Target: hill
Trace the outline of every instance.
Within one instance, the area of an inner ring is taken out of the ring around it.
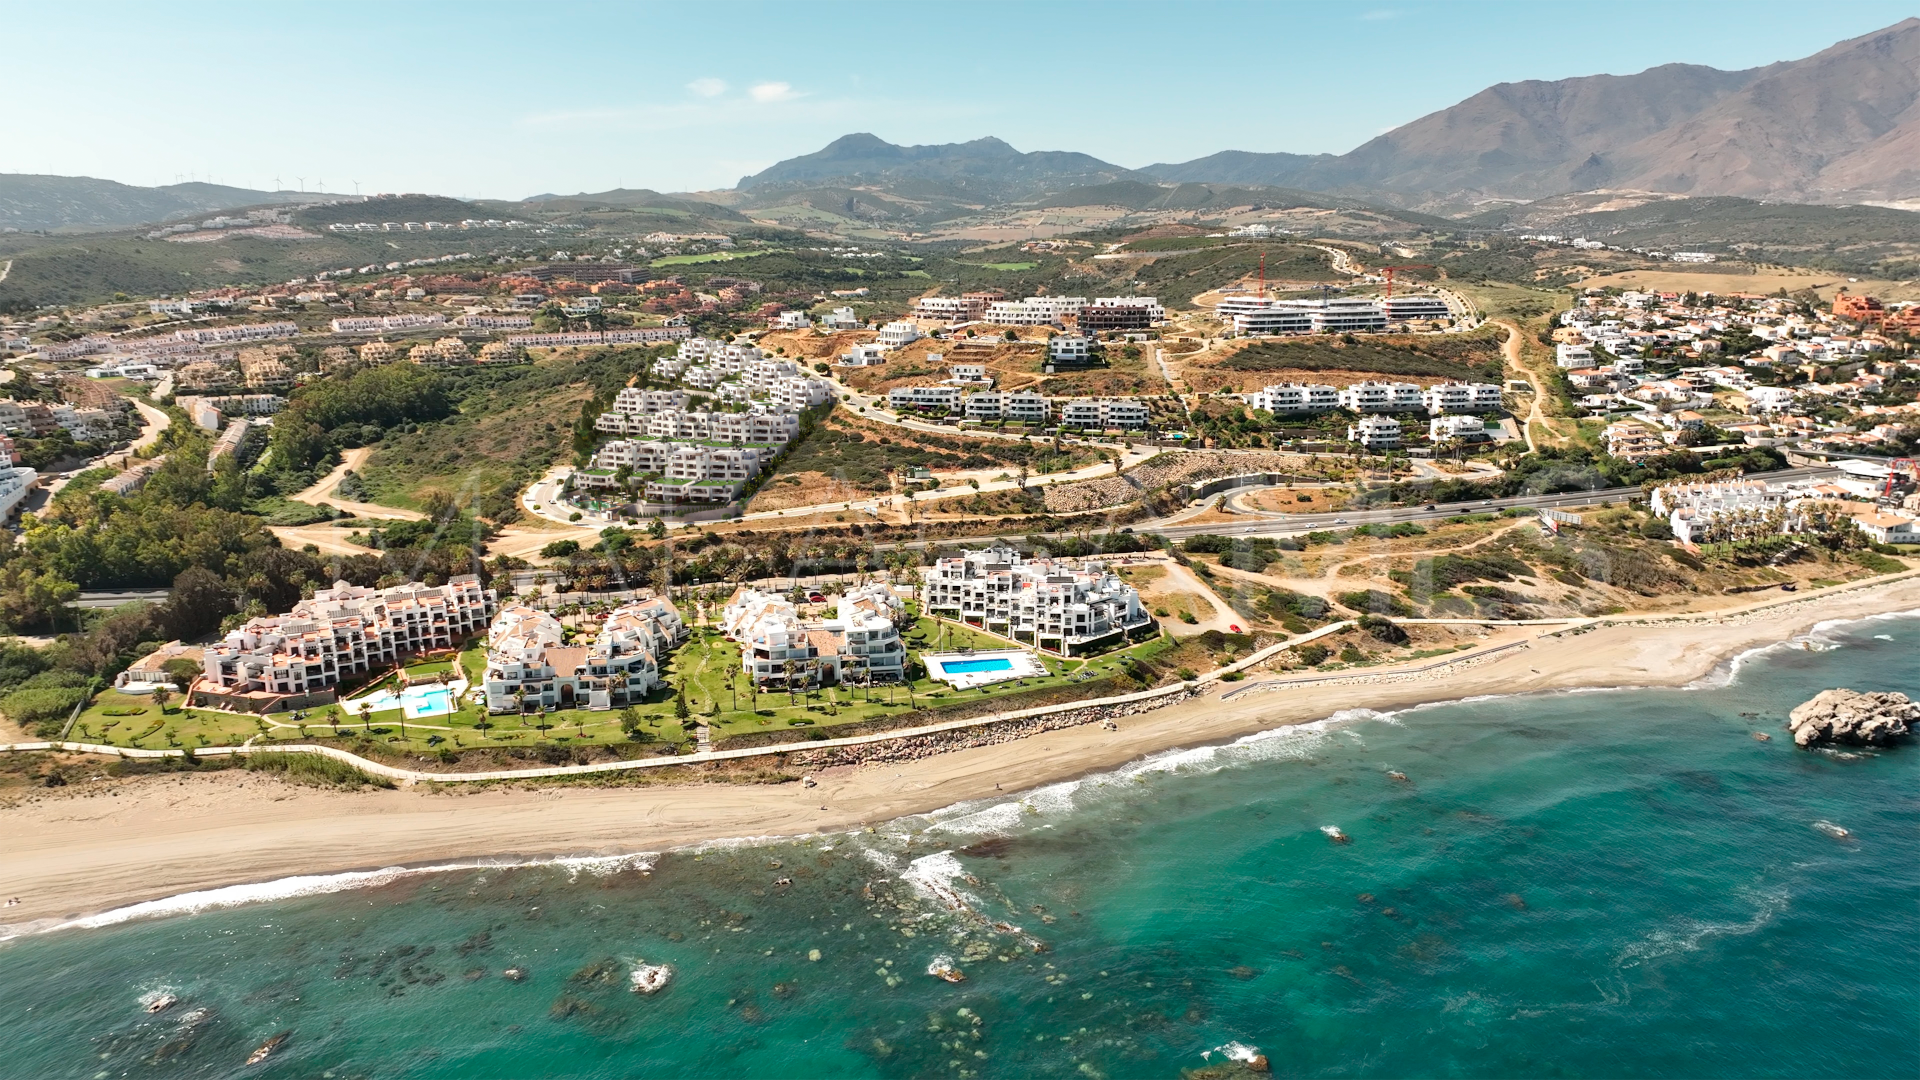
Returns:
[[[1731,73],[1700,65],[1668,64],[1635,74],[1498,84],[1444,110],[1419,118],[1338,157],[1226,152],[1184,163],[1151,165],[1140,172],[1167,181],[1278,185],[1379,197],[1420,209],[1462,211],[1490,200],[1528,200],[1599,188],[1632,188],[1659,192],[1821,202],[1907,199],[1920,194],[1920,19],[1909,19],[1886,29],[1839,43],[1811,57]]]
[[[96,178],[27,174],[0,174],[0,226],[24,230],[105,230],[159,222],[214,211],[269,204],[303,202],[315,197],[293,192],[270,192],[203,183],[186,183],[156,187],[139,187]]]
[[[1134,176],[1131,171],[1080,153],[1044,151],[1022,153],[1000,139],[989,137],[964,143],[905,146],[892,144],[865,132],[841,137],[815,153],[781,161],[757,174],[742,178],[737,187],[746,191],[779,186],[824,186],[823,181],[852,179],[881,180],[917,179],[939,181],[984,198],[1005,199],[1028,197],[1069,186],[1106,183]]]

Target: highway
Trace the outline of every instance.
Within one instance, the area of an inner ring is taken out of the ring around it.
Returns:
[[[95,609],[109,609],[133,602],[164,602],[170,595],[170,589],[131,589],[127,590],[98,590],[81,592],[68,606]]]

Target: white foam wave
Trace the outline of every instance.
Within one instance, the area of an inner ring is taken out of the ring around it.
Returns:
[[[1698,951],[1705,940],[1720,936],[1744,936],[1758,931],[1770,923],[1788,901],[1788,894],[1783,888],[1766,891],[1755,891],[1756,911],[1746,922],[1724,922],[1700,920],[1685,920],[1679,927],[1654,931],[1642,940],[1628,945],[1616,960],[1615,967],[1630,967],[1646,961],[1680,953]]]
[[[974,911],[978,901],[952,883],[957,881],[972,880],[972,876],[950,850],[914,859],[899,876],[918,893],[941,904],[952,911]]]
[[[614,856],[563,856],[541,859],[484,859],[415,866],[398,866],[321,875],[298,875],[271,880],[182,893],[69,920],[43,920],[34,924],[0,927],[0,942],[31,934],[73,929],[97,929],[144,919],[193,914],[261,903],[382,886],[412,877],[476,870],[492,870],[549,866],[568,870],[575,881],[581,873],[603,876],[629,869],[652,869],[653,853]]]
[[[1742,651],[1701,677],[1683,687],[1688,690],[1719,689],[1731,685],[1747,664],[1772,654],[1796,650],[1822,652],[1844,647],[1847,634],[1877,622],[1920,618],[1920,608],[1850,618],[1826,620],[1816,623],[1803,633],[1781,641],[1758,646]]]

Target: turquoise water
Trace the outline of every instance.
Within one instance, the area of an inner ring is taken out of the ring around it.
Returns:
[[[1268,1054],[1276,1076],[1919,1076],[1920,746],[1856,755],[1796,751],[1779,730],[1786,709],[1830,685],[1920,693],[1920,619],[1857,623],[1745,662],[1728,685],[1487,700],[1334,721],[1141,762],[1113,774],[826,838],[536,868],[459,870],[386,878],[367,888],[21,938],[0,948],[0,1008],[9,1036],[0,1074],[11,1077],[1062,1077],[1165,1077],[1220,1064],[1235,1043]],[[673,983],[651,998],[624,989],[630,964],[671,963]],[[264,1066],[241,1065],[253,1047],[281,1030],[293,1033]],[[167,988],[182,1001],[156,1018],[139,1010],[140,995]],[[952,986],[925,973],[940,955],[968,976]]]
[[[950,674],[962,674],[989,671],[1000,671],[1009,670],[1012,666],[1011,660],[1004,658],[983,659],[952,661],[941,661],[940,665],[943,671]]]

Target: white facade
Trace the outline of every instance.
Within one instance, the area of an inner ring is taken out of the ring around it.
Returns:
[[[1144,403],[1135,399],[1115,398],[1083,398],[1063,400],[1060,409],[1061,424],[1068,427],[1087,428],[1145,428],[1150,421],[1150,408]]]
[[[1437,415],[1467,413],[1482,413],[1499,410],[1501,406],[1501,388],[1496,384],[1447,382],[1428,387],[1424,395],[1425,405],[1430,414]]]
[[[561,625],[548,614],[518,605],[502,610],[489,630],[484,688],[489,711],[496,713],[578,705],[597,710],[641,702],[659,683],[660,664],[687,632],[676,610],[664,599],[656,599],[623,605],[608,616],[591,646],[564,646]]]
[[[970,420],[995,421],[1003,419],[1028,423],[1045,423],[1050,417],[1049,399],[1037,393],[1025,390],[1008,392],[985,391],[964,395],[965,417]]]
[[[1365,332],[1385,330],[1388,318],[1378,302],[1367,298],[1329,298],[1324,300],[1235,297],[1221,302],[1216,308],[1216,315],[1234,326],[1234,333],[1245,336],[1279,334]]]
[[[1386,317],[1390,322],[1400,322],[1416,320],[1438,320],[1448,318],[1452,313],[1445,300],[1438,296],[1417,294],[1390,297],[1382,301],[1382,307]]]
[[[840,366],[857,367],[879,366],[885,363],[888,349],[877,343],[856,344],[841,356],[838,362]]]
[[[1361,413],[1381,413],[1414,411],[1424,408],[1427,403],[1425,392],[1416,384],[1407,383],[1366,381],[1350,385],[1339,392],[1340,406],[1351,411]]]
[[[1251,408],[1267,411],[1276,415],[1297,414],[1315,414],[1329,412],[1341,407],[1340,390],[1332,385],[1288,383],[1271,385],[1244,397]]]
[[[1348,441],[1357,443],[1369,450],[1386,450],[1397,449],[1402,445],[1403,435],[1400,421],[1391,417],[1370,415],[1362,418],[1357,424],[1348,427]]]
[[[1051,361],[1076,363],[1086,361],[1090,356],[1092,342],[1089,338],[1079,335],[1057,335],[1048,341],[1048,356]]]
[[[879,331],[878,342],[883,348],[894,349],[902,347],[918,339],[922,336],[916,324],[910,320],[898,320],[885,324]]]
[[[1488,437],[1484,421],[1480,417],[1472,415],[1443,415],[1433,417],[1429,422],[1429,439],[1436,442],[1446,439],[1459,439],[1465,441],[1479,441]]]
[[[891,388],[888,393],[888,406],[895,410],[906,409],[926,410],[941,409],[952,410],[960,405],[963,392],[958,386],[941,385],[937,386],[912,386]]]
[[[837,618],[815,622],[803,621],[796,606],[782,597],[742,587],[722,610],[722,626],[726,636],[741,646],[741,669],[756,686],[766,688],[837,683],[897,682],[903,678],[907,652],[895,624],[904,617],[904,607],[884,583],[855,588],[837,599]]]

